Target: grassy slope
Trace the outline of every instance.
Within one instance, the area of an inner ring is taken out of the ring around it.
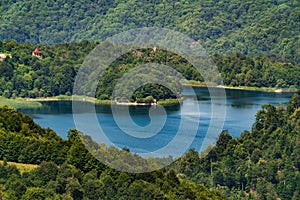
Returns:
[[[38,166],[39,165],[31,164],[18,163],[14,162],[7,162],[8,165],[15,165],[21,173],[28,172],[32,171],[32,170],[37,168]],[[0,160],[0,164],[4,163],[2,162],[4,161]]]
[[[25,108],[23,107],[30,108],[36,108],[41,106],[43,105],[39,102],[35,101],[27,101],[24,99],[8,99],[4,97],[0,97],[0,106],[7,105],[11,107],[13,107],[17,109],[20,108]]]

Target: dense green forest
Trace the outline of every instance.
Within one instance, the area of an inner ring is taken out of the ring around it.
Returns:
[[[204,199],[211,200],[225,199],[219,192],[209,190],[205,186],[180,178],[171,170],[158,170],[154,172],[141,174],[134,174],[117,171],[106,166],[94,158],[86,149],[79,136],[80,132],[73,130],[69,131],[67,140],[63,140],[59,137],[50,129],[43,129],[34,123],[31,118],[22,114],[11,108],[5,106],[0,108],[0,159],[5,160],[0,166],[0,199],[15,200],[22,199],[27,200],[62,199],[60,200],[73,199],[77,200],[84,199],[105,199],[109,200],[116,199],[148,200],[159,199]],[[101,151],[109,159],[114,159],[114,162],[127,162],[128,166],[133,162],[151,162],[131,153],[127,149],[119,150],[113,147],[106,147],[101,144]],[[15,166],[6,164],[9,161],[40,164],[39,166],[31,171],[21,173]],[[116,151],[121,152],[121,156],[116,159]]]
[[[140,1],[131,0],[127,1],[119,0],[56,0],[39,1],[29,0],[1,0],[0,5],[0,40],[15,40],[22,43],[27,42],[34,44],[54,44],[85,40],[97,41],[120,32],[135,28],[148,27],[156,27],[167,28],[185,33],[195,39],[200,41],[210,54],[234,52],[239,52],[253,56],[268,56],[280,61],[299,63],[300,32],[299,27],[300,4],[298,0],[247,0],[243,1],[233,0],[183,0],[179,1],[171,0],[158,1],[154,0],[148,1],[144,0]]]
[[[288,88],[294,89],[299,88],[300,84],[300,65],[294,65],[290,63],[273,62],[269,59],[265,57],[251,57],[244,55],[240,53],[237,53],[233,55],[223,56],[214,56],[213,59],[218,67],[220,73],[223,80],[224,85],[235,86],[263,87]]]
[[[167,28],[184,33],[199,42],[206,49],[217,66],[225,86],[265,87],[289,89],[300,89],[300,0],[176,0],[151,1],[119,0],[48,0],[44,1],[24,0],[0,0],[0,96],[14,99],[18,97],[27,98],[50,97],[61,95],[71,96],[76,75],[87,55],[105,38],[133,28],[152,27]],[[74,129],[69,131],[67,140],[61,139],[52,129],[43,129],[29,117],[7,106],[0,107],[0,162],[0,200],[29,199],[141,199],[229,199],[296,200],[300,199],[300,91],[291,98],[287,106],[264,105],[256,114],[256,119],[250,131],[244,131],[239,138],[232,138],[226,129],[220,134],[214,146],[210,145],[204,152],[198,152],[192,149],[166,168],[149,173],[138,174],[121,172],[110,168],[93,157],[85,147],[81,139],[92,144],[98,154],[105,155],[108,162],[127,164],[127,171],[131,171],[131,163],[143,163],[147,166],[160,166],[165,159],[143,158],[130,152],[128,148],[120,149],[95,143],[91,138]],[[102,100],[112,100],[112,93],[119,78],[137,65],[148,63],[155,63],[167,65],[175,69],[191,82],[203,83],[203,78],[190,63],[179,55],[159,49],[139,49],[121,56],[105,71],[97,86],[96,98]],[[162,85],[146,84],[134,92],[129,101],[144,102],[152,102],[156,100],[175,99],[176,95]],[[29,164],[38,164],[37,168],[24,172],[7,161]],[[37,47],[40,51],[37,57],[31,54]],[[180,93],[181,87],[174,82],[176,92]],[[124,89],[123,94],[130,92]]]
[[[49,129],[43,129],[34,123],[32,119],[6,106],[0,108],[0,159],[5,160],[0,166],[0,198],[5,199],[118,199],[233,199],[277,199],[275,198],[298,200],[300,196],[300,143],[300,90],[291,99],[286,107],[280,106],[264,105],[257,113],[255,122],[251,131],[245,131],[240,138],[232,138],[225,130],[220,134],[215,146],[209,146],[205,152],[199,153],[192,149],[170,166],[150,173],[136,174],[121,172],[111,169],[98,161],[87,151],[81,139],[82,133],[75,130],[69,130],[67,141],[62,139]],[[99,149],[108,159],[113,159],[117,162],[127,163],[129,167],[131,162],[151,162],[156,165],[155,160],[150,159],[146,160],[129,152],[128,148],[119,150],[113,147],[106,147],[101,143]],[[14,166],[8,165],[7,161],[38,164],[40,165],[31,171],[22,173]],[[119,152],[120,157],[115,157],[115,152]],[[206,187],[212,188],[209,191]]]
[[[282,105],[275,107],[271,105],[265,105],[257,112],[255,121],[250,132],[246,131],[242,134],[240,138],[232,138],[226,130],[220,134],[219,138],[214,147],[208,147],[206,152],[199,153],[192,150],[184,156],[176,161],[172,168],[178,173],[183,173],[186,178],[197,183],[201,183],[211,188],[217,188],[225,194],[231,196],[231,199],[258,199],[262,199],[266,200],[277,199],[295,200],[300,199],[300,91],[293,96],[286,108]]]
[[[31,45],[27,43],[20,44],[14,41],[7,41],[5,42],[0,42],[0,53],[4,53],[8,56],[0,63],[0,95],[8,98],[23,97],[29,97],[33,98],[40,97],[48,97],[62,95],[71,95],[74,81],[77,72],[88,53],[97,46],[97,43],[85,41],[77,43],[60,44],[51,46],[45,45]],[[279,88],[295,89],[300,87],[300,64],[294,64],[275,61],[265,57],[251,57],[239,53],[228,55],[216,55],[212,57],[216,64],[221,74],[224,84],[228,86],[272,87]],[[131,69],[138,65],[145,63],[155,63],[167,65],[174,68],[188,80],[192,80],[200,82],[204,80],[194,67],[183,58],[171,52],[167,52],[159,49],[154,52],[153,49],[140,49],[137,54],[136,51],[127,53],[116,60],[103,74],[99,82],[96,97],[102,100],[111,99],[111,95],[115,85],[120,77]],[[175,98],[175,94],[163,87],[155,84],[149,85],[149,84],[142,87],[133,94],[131,101],[137,101],[151,96],[157,100]],[[32,55],[32,51],[38,46],[42,59]],[[179,93],[181,88],[177,85],[176,89]],[[174,81],[172,77],[170,82]]]

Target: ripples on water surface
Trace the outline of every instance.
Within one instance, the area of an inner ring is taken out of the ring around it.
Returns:
[[[158,133],[152,137],[142,139],[133,137],[123,132],[116,124],[112,115],[110,105],[96,105],[97,117],[101,124],[101,126],[107,137],[118,147],[128,147],[133,152],[137,153],[142,152],[153,151],[161,148],[168,144],[175,136],[179,128],[180,120],[184,120],[185,124],[184,129],[185,133],[184,137],[179,137],[183,142],[189,138],[195,126],[200,116],[200,121],[196,137],[190,147],[198,149],[208,128],[211,117],[211,99],[207,88],[194,88],[197,98],[191,98],[192,91],[185,88],[183,93],[186,97],[181,106],[167,106],[165,107],[168,114],[165,125]],[[234,90],[226,90],[226,102],[216,103],[216,110],[226,107],[226,117],[223,129],[227,129],[233,137],[237,137],[245,130],[250,130],[255,118],[255,114],[263,104],[272,104],[277,106],[280,103],[286,104],[292,95],[292,93],[272,93],[252,91]],[[72,101],[54,101],[52,102],[43,102],[43,107],[36,109],[21,109],[23,113],[28,114],[33,117],[34,121],[43,127],[55,130],[62,138],[66,138],[68,130],[75,127],[72,112]],[[141,106],[132,106],[130,109],[131,116],[135,123],[142,127],[148,125],[152,122],[149,117],[149,107]],[[89,113],[84,112],[84,107],[87,102],[82,102],[83,111],[80,115],[88,121]],[[137,131],[135,130],[129,130],[133,128],[129,126],[125,127],[126,131]],[[176,152],[170,152],[170,154],[176,156]],[[144,134],[141,132],[135,132],[135,134]],[[199,112],[197,111],[196,106],[199,106]],[[96,131],[92,127],[90,131]],[[124,115],[124,120],[127,118]]]

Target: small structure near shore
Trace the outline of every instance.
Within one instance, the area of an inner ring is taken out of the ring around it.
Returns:
[[[42,59],[42,56],[38,48],[37,48],[32,52],[32,56],[39,57],[37,58]]]

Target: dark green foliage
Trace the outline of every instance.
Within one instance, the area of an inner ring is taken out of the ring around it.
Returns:
[[[128,189],[128,194],[129,192],[130,199],[142,200],[161,199],[161,200],[165,199],[162,192],[160,191],[158,187],[153,184],[145,182],[146,181],[141,180],[137,180],[132,183]]]
[[[300,114],[299,94],[297,93],[291,99],[286,110],[282,105],[277,108],[271,105],[264,105],[261,110],[257,112],[256,119],[251,132],[245,131],[240,138],[233,138],[225,132],[221,134],[216,144],[207,155],[201,156],[192,150],[185,155],[176,162],[173,167],[177,173],[181,173],[188,179],[199,183],[203,183],[207,186],[211,187],[215,187],[223,191],[224,194],[232,199],[248,199],[241,193],[248,192],[253,198],[266,199],[274,199],[278,198],[285,199],[291,199],[299,196],[300,170],[299,160],[300,132]]]
[[[13,41],[1,42],[2,52],[7,52],[11,54],[11,58],[7,57],[4,61],[0,62],[0,95],[9,98],[21,97],[26,98],[48,97],[60,95],[71,95],[73,90],[73,85],[76,74],[86,56],[98,44],[84,41],[78,43],[62,44],[52,46],[42,45],[19,44]],[[121,95],[119,101],[130,92],[134,92],[129,101],[145,102],[147,103],[155,100],[172,99],[181,96],[181,87],[178,82],[179,77],[171,76],[167,77],[161,71],[160,78],[171,84],[172,88],[167,88],[161,85],[153,84],[145,84],[135,91],[130,91],[130,88],[125,86],[118,90],[114,86],[125,73],[139,65],[153,63],[166,65],[172,67],[188,80],[203,82],[203,78],[191,64],[179,55],[161,50],[145,49],[140,49],[138,54],[134,51],[121,56],[104,72],[99,81],[97,90],[95,96],[99,99],[104,100],[108,100],[112,99],[112,91],[119,91]],[[239,53],[231,55],[215,55],[213,59],[218,67],[222,77],[224,85],[235,86],[268,87],[289,88],[294,89],[300,87],[300,68],[299,64],[295,64],[273,61],[264,57],[257,57],[253,58]],[[149,72],[136,75],[143,78],[142,81],[154,81],[152,76],[146,74],[155,69],[149,68]],[[30,54],[37,47],[40,49],[43,59],[39,59]],[[84,81],[80,86],[81,91],[89,91],[90,87]],[[125,81],[130,85],[139,85],[134,78]]]
[[[129,29],[145,27],[159,27],[172,29],[185,33],[203,44],[211,54],[218,53],[239,52],[252,55],[267,55],[274,58],[292,62],[299,63],[299,2],[295,0],[268,1],[262,0],[252,1],[204,0],[178,1],[174,0],[160,1],[148,1],[144,0],[138,1],[131,0],[127,1],[95,1],[91,0],[83,1],[69,1],[65,0],[55,1],[49,0],[45,1],[21,0],[16,1],[8,0],[2,0],[0,6],[0,40],[7,40],[13,39],[22,42],[49,44],[65,43],[75,41],[80,41],[86,39],[96,41]]]
[[[40,199],[60,199],[58,200],[74,199],[78,200],[85,199],[105,199],[109,200],[130,199],[198,199],[214,199],[219,200],[224,199],[218,192],[210,191],[204,187],[178,178],[174,171],[167,172],[157,171],[151,173],[135,174],[122,172],[111,169],[100,162],[89,153],[85,147],[83,141],[95,146],[98,145],[89,138],[81,139],[85,137],[78,130],[70,130],[68,134],[68,140],[64,141],[49,129],[43,129],[34,123],[31,118],[22,114],[11,108],[5,106],[0,109],[0,129],[0,159],[4,160],[0,167],[0,199],[19,199],[23,200]],[[109,161],[113,160],[117,163],[127,163],[130,168],[130,162],[150,162],[138,156],[131,154],[128,149],[120,150],[113,147],[107,147],[100,145],[98,152],[106,156]],[[39,163],[38,167],[29,172],[20,173],[16,166],[9,165],[6,161],[21,161],[25,163]],[[21,124],[19,129],[15,129],[14,123]],[[4,125],[3,123],[8,116],[11,116]]]
[[[163,86],[154,83],[160,81],[155,79],[150,72],[154,73],[154,72],[158,73],[156,67],[149,65],[146,72],[136,73],[134,79],[130,78],[125,80],[129,87],[124,86],[118,90],[115,87],[119,79],[127,72],[135,67],[148,63],[163,64],[172,67],[182,73],[185,78],[189,80],[193,79],[202,80],[202,79],[198,72],[197,74],[190,64],[187,64],[187,61],[180,56],[172,53],[161,50],[145,49],[140,50],[131,52],[121,56],[117,61],[113,62],[109,68],[105,70],[99,82],[96,97],[103,100],[111,98],[113,91],[119,93],[117,101],[122,101],[122,97],[126,96],[127,93],[134,92],[129,100],[134,102],[145,103],[153,102],[153,99],[159,100],[164,99],[172,99],[176,98],[176,95],[181,96],[181,87],[179,84],[179,77],[169,74],[164,74],[164,71],[160,72],[159,77],[167,82],[173,83],[170,88],[166,88]],[[131,85],[143,85],[135,91],[130,91]],[[154,82],[153,84],[143,84],[148,82]],[[187,74],[193,74],[193,76],[188,77]],[[136,79],[140,77],[140,82]],[[184,75],[184,69],[186,72]]]
[[[8,41],[3,43],[0,52],[7,52],[11,54],[11,58],[7,57],[4,61],[0,62],[0,74],[0,95],[3,95],[7,97],[29,97],[33,98],[40,97],[45,97],[61,95],[70,95],[72,92],[73,82],[76,75],[76,71],[79,68],[85,57],[97,44],[84,41],[78,43],[64,44],[53,46],[40,45],[36,46],[27,43],[21,44],[16,43],[13,41]],[[32,56],[31,53],[37,46],[41,52],[42,59]]]
[[[214,56],[213,59],[218,67],[222,77],[224,85],[237,86],[261,87],[294,88],[298,88],[300,85],[300,66],[289,63],[275,62],[267,58],[263,57],[258,57],[252,58],[246,55],[240,53],[236,53],[236,54],[224,56]]]
[[[64,141],[51,130],[49,129],[43,129],[34,123],[30,117],[23,115],[14,109],[5,106],[0,108],[0,160],[5,158],[10,161],[18,162],[31,163],[40,163],[43,161],[52,161],[60,164],[64,162],[66,158],[66,152],[64,147],[68,144]]]
[[[36,185],[40,186],[40,187],[47,184],[51,181],[55,181],[58,173],[58,166],[55,164],[51,162],[44,162],[39,165],[39,167],[35,170],[34,171],[34,176],[36,177],[35,182],[36,180]]]
[[[85,57],[97,44],[84,41],[79,43],[63,44],[52,46],[38,45],[42,55],[43,60],[31,55],[31,51],[37,46],[26,44],[20,44],[10,41],[3,43],[3,51],[8,52],[12,54],[12,58],[6,58],[0,65],[0,70],[4,71],[0,75],[0,95],[7,97],[31,97],[29,98],[56,96],[59,95],[71,95],[72,93],[75,76]],[[109,67],[103,74],[98,84],[98,88],[96,93],[96,97],[102,100],[111,99],[112,92],[118,80],[124,73],[133,68],[138,64],[150,63],[165,64],[174,68],[183,74],[189,80],[202,80],[201,76],[191,66],[187,61],[179,56],[172,53],[159,50],[155,52],[151,49],[140,50],[141,55],[136,55],[134,51],[122,56]],[[173,83],[176,94],[161,85],[151,84],[147,84],[138,89],[131,97],[130,101],[143,101],[147,102],[152,101],[151,96],[156,100],[165,99],[176,98],[176,95],[180,96],[181,89],[178,78],[170,77],[165,81]],[[146,74],[143,80],[152,81],[152,77]],[[83,82],[81,90],[85,91],[85,82]],[[166,79],[165,75],[161,72],[161,79]],[[123,94],[127,94],[128,90],[122,90]],[[12,67],[7,68],[8,65]]]
[[[297,94],[296,92],[295,96],[294,94],[293,96],[287,107],[287,110],[289,114],[292,114],[295,110],[296,109],[300,107],[300,89]]]
[[[226,130],[221,133],[215,146],[206,154],[201,155],[193,149],[177,160],[166,172],[156,171],[151,173],[137,174],[124,173],[111,169],[98,161],[85,149],[84,142],[94,145],[98,153],[105,155],[108,160],[123,163],[128,162],[128,168],[131,162],[152,162],[131,154],[128,149],[120,150],[112,147],[108,148],[101,144],[99,148],[90,138],[75,130],[69,130],[68,140],[64,141],[49,129],[43,129],[37,125],[28,117],[7,106],[0,108],[0,155],[4,162],[0,166],[0,196],[10,199],[73,199],[161,199],[223,199],[220,194],[209,190],[200,184],[219,190],[230,199],[270,199],[274,198],[289,199],[295,199],[299,196],[300,168],[300,135],[300,106],[298,101],[299,91],[291,99],[286,108],[281,105],[277,108],[271,105],[264,105],[261,110],[257,112],[256,118],[251,132],[245,131],[240,138],[232,138]],[[6,161],[21,161],[25,163],[40,163],[39,167],[33,171],[21,174],[16,167],[8,165]]]

